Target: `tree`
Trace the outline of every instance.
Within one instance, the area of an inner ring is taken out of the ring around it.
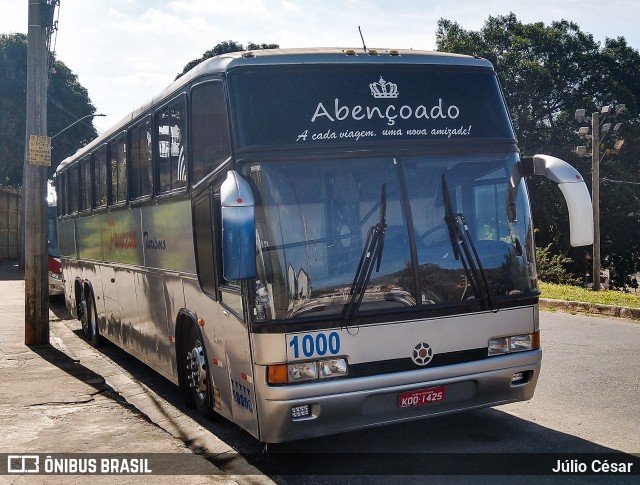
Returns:
[[[0,185],[21,186],[22,180],[26,132],[27,38],[26,34],[0,34]],[[48,117],[47,130],[50,135],[57,133],[84,116],[95,113],[95,109],[90,100],[86,89],[80,85],[76,75],[63,63],[52,57],[48,93]],[[53,140],[52,165],[47,172],[51,177],[60,162],[96,136],[96,132],[90,120],[79,123]]]
[[[528,156],[538,153],[548,153],[569,161],[589,180],[592,163],[576,156],[572,151],[578,142],[573,114],[578,107],[592,112],[602,105],[624,103],[628,108],[625,120],[626,143],[618,159],[605,160],[601,168],[601,176],[605,181],[601,189],[601,217],[603,266],[614,269],[614,284],[621,286],[635,272],[640,270],[639,252],[640,238],[638,226],[640,192],[637,185],[609,182],[605,180],[638,180],[639,170],[638,144],[640,120],[638,116],[640,89],[640,53],[627,45],[624,38],[606,39],[603,47],[574,23],[562,20],[546,25],[542,23],[522,24],[513,13],[505,16],[490,17],[479,31],[465,31],[458,23],[443,19],[439,20],[436,34],[437,50],[485,57],[494,64],[502,86],[522,154]],[[540,245],[546,249],[553,247],[559,256],[569,255],[574,262],[570,267],[574,273],[584,275],[590,271],[590,252],[584,248],[570,249],[566,229],[567,211],[559,191],[548,181],[539,178],[528,181],[532,197],[532,209],[538,230],[536,237]]]
[[[228,53],[257,50],[272,49],[278,49],[280,45],[274,44],[256,44],[249,42],[246,49],[243,45],[234,41],[228,40],[219,43],[213,48],[207,51],[199,58],[193,60],[186,64],[182,72],[177,75],[175,79],[177,79],[189,71],[202,62],[209,58]]]

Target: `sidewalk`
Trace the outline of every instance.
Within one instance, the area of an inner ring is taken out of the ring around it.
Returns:
[[[581,313],[609,317],[621,318],[631,320],[640,321],[640,309],[623,307],[611,305],[593,304],[582,302],[556,300],[541,298],[539,301],[541,309],[555,311],[561,311],[567,313]]]
[[[232,449],[178,410],[165,403],[104,356],[90,347],[51,312],[50,317],[50,346],[27,347],[24,343],[24,283],[21,272],[12,262],[0,262],[0,430],[0,472],[9,469],[4,454],[44,454],[83,453],[84,458],[95,456],[99,459],[101,453],[121,453],[144,459],[149,454],[172,454],[149,456],[162,459],[153,461],[153,472],[162,474],[126,476],[90,476],[0,475],[0,483],[18,484],[23,483],[157,483],[176,484],[271,482],[267,477],[262,476],[253,468],[239,475],[227,475],[202,456],[193,453],[184,442],[200,441],[198,449],[205,455],[213,453],[235,453]],[[148,402],[152,411],[142,410]],[[157,410],[158,416],[152,416],[153,409]],[[175,475],[180,471],[185,475]]]

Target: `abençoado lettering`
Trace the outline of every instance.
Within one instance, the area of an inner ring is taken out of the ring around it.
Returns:
[[[403,120],[436,119],[456,119],[460,114],[460,109],[454,104],[448,105],[439,97],[437,104],[430,107],[423,105],[412,106],[406,105],[398,106],[391,104],[384,108],[376,106],[364,106],[360,105],[350,106],[341,104],[339,98],[335,98],[332,110],[328,109],[322,102],[319,102],[311,119],[311,122],[321,119],[326,119],[332,122],[343,121],[350,119],[357,121],[377,119],[386,120],[389,126],[395,125],[397,117]]]

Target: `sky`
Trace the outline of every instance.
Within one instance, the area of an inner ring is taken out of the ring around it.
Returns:
[[[488,17],[514,13],[522,23],[542,22],[546,24],[563,19],[575,22],[583,32],[589,33],[601,44],[608,38],[624,36],[631,47],[640,50],[640,2],[636,0],[514,0],[508,1],[486,0],[233,0],[61,0],[57,10],[58,30],[52,41],[57,57],[73,71],[87,90],[97,112],[107,116],[95,118],[94,124],[101,133],[170,84],[187,63],[222,41],[232,40],[247,46],[248,42],[276,44],[283,48],[304,47],[361,47],[358,25],[362,28],[367,47],[428,50],[434,50],[438,19],[444,18],[458,23],[466,30],[480,30]],[[0,33],[27,32],[28,0],[0,0]]]

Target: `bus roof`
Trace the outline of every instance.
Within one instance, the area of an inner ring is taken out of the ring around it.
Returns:
[[[384,49],[324,48],[306,48],[302,49],[269,49],[229,53],[207,59],[177,79],[157,95],[125,117],[87,145],[62,161],[57,170],[59,171],[76,159],[81,157],[106,141],[112,136],[122,131],[129,124],[144,114],[150,109],[198,78],[209,75],[224,74],[236,68],[265,65],[319,65],[323,64],[368,65],[386,64],[391,65],[419,65],[462,66],[493,69],[492,63],[482,58],[457,54],[429,51]]]

